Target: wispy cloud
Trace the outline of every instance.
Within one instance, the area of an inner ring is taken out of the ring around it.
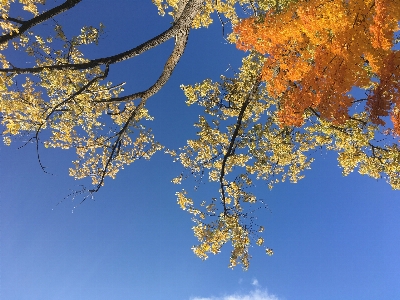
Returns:
[[[255,277],[252,281],[252,285],[258,287],[260,286],[258,281]]]
[[[196,297],[190,299],[192,300],[280,300],[277,296],[270,294],[265,290],[264,291],[257,289],[253,291],[252,291],[248,294],[237,294],[227,295],[219,297],[212,296],[210,297]],[[256,278],[255,281],[257,281]]]

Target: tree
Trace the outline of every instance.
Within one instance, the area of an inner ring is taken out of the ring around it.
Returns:
[[[245,42],[247,27],[254,31],[263,19],[279,20],[296,8],[307,8],[310,1],[250,0],[203,1],[199,0],[153,0],[161,15],[167,12],[174,18],[171,27],[153,38],[124,52],[91,60],[84,56],[84,45],[98,43],[103,26],[86,26],[76,37],[67,37],[61,24],[51,19],[79,4],[83,0],[69,0],[47,11],[41,11],[40,6],[44,1],[37,0],[21,1],[23,8],[33,14],[33,18],[16,18],[9,15],[11,1],[3,1],[1,25],[3,32],[0,41],[2,46],[0,78],[2,96],[0,102],[4,142],[9,146],[14,136],[27,135],[35,142],[40,165],[39,146],[67,149],[74,148],[78,157],[70,171],[70,175],[76,178],[90,177],[94,187],[87,191],[90,196],[102,187],[106,177],[114,178],[120,169],[140,158],[148,159],[163,147],[155,139],[150,130],[144,126],[143,121],[151,118],[146,106],[150,97],[159,91],[168,80],[184,52],[192,28],[207,27],[212,21],[211,14],[215,11],[223,27],[228,23],[236,27],[229,40],[255,49],[243,61],[241,69],[230,77],[221,77],[220,83],[207,80],[193,86],[182,86],[189,105],[196,103],[204,108],[204,113],[195,125],[199,130],[197,139],[190,140],[180,151],[167,150],[188,170],[172,180],[177,184],[193,174],[200,181],[206,176],[220,186],[217,195],[209,201],[198,202],[189,197],[186,190],[177,191],[178,204],[194,216],[194,233],[201,243],[193,248],[195,254],[204,259],[210,253],[217,254],[225,243],[231,242],[233,247],[230,260],[231,268],[241,263],[245,269],[249,266],[249,248],[252,243],[263,245],[261,234],[264,228],[255,222],[254,212],[266,205],[253,193],[253,181],[259,179],[267,180],[271,188],[278,180],[296,182],[304,176],[302,172],[310,167],[316,149],[324,147],[339,152],[339,161],[346,175],[357,167],[359,172],[377,178],[385,174],[393,188],[399,188],[400,154],[397,143],[379,142],[381,129],[369,111],[357,112],[350,116],[334,119],[319,106],[306,105],[301,113],[301,122],[284,122],[284,116],[290,106],[286,94],[295,89],[301,90],[302,86],[299,80],[278,79],[281,73],[291,73],[279,62],[273,69],[277,76],[266,77],[271,58],[253,44]],[[110,66],[131,59],[173,38],[175,44],[160,76],[148,89],[124,96],[122,85],[105,82],[111,74]],[[8,58],[11,51],[32,56],[35,61],[34,67],[24,68],[17,66]],[[33,31],[35,26],[45,22],[53,22],[55,34],[42,35]],[[255,18],[240,22],[241,10],[237,10],[240,4]],[[291,53],[290,43],[278,46]],[[282,90],[279,94],[273,87],[280,84]],[[104,129],[104,124],[111,124],[112,130]],[[305,69],[308,61],[313,67],[313,60],[302,62]],[[11,42],[15,50],[6,49]],[[267,255],[273,253],[270,248],[266,248]],[[330,97],[335,104],[336,93]],[[394,80],[388,75],[387,83]]]
[[[79,4],[83,0],[69,0],[47,11],[39,12],[38,5],[45,3],[41,0],[21,1],[24,9],[35,15],[29,19],[15,18],[8,15],[11,1],[6,1],[1,5],[2,17],[0,24],[3,31],[0,40],[2,47],[0,77],[2,92],[1,107],[4,142],[9,146],[12,136],[34,133],[33,139],[38,147],[40,139],[46,147],[55,147],[64,149],[75,148],[78,156],[69,175],[79,178],[91,177],[94,187],[90,192],[95,192],[99,190],[107,176],[114,178],[116,174],[124,165],[129,164],[140,158],[149,158],[163,147],[153,139],[155,137],[139,122],[151,118],[145,106],[148,99],[160,90],[168,80],[184,52],[191,28],[207,26],[211,23],[210,14],[215,11],[226,16],[228,21],[236,23],[238,19],[234,7],[236,0],[223,2],[192,0],[172,1],[154,1],[162,15],[170,5],[169,13],[173,16],[174,21],[169,29],[136,47],[111,56],[94,59],[87,59],[81,50],[85,44],[99,43],[99,37],[102,32],[102,24],[98,27],[87,26],[82,28],[79,35],[68,39],[61,25],[55,22],[54,27],[55,35],[50,32],[48,37],[43,37],[31,31],[36,25],[46,22]],[[103,82],[108,78],[110,66],[133,58],[173,38],[175,45],[158,80],[146,90],[123,96],[119,96],[123,90],[121,84],[113,85],[109,82]],[[36,65],[29,68],[20,68],[7,59],[5,52],[10,42],[16,50],[33,57]],[[112,133],[102,129],[102,125],[107,119],[116,126]],[[16,86],[16,78],[26,74],[22,86]],[[50,137],[45,139],[40,134],[46,130],[51,132]],[[239,1],[248,5],[251,1]]]
[[[261,179],[267,181],[271,190],[276,183],[288,180],[294,184],[304,177],[304,171],[310,168],[315,156],[323,148],[337,152],[339,165],[343,168],[343,175],[347,175],[356,170],[361,174],[376,178],[385,178],[393,189],[400,189],[400,150],[397,139],[383,135],[379,126],[374,124],[366,112],[356,112],[340,125],[324,118],[312,107],[305,111],[302,127],[282,125],[279,106],[281,99],[270,97],[268,84],[262,81],[262,70],[267,59],[256,51],[244,59],[240,71],[231,78],[222,77],[220,83],[206,80],[199,84],[183,87],[189,105],[196,103],[204,108],[204,113],[195,125],[199,128],[197,139],[189,140],[176,157],[187,170],[173,180],[176,184],[193,175],[200,179],[208,177],[209,181],[219,183],[219,193],[209,201],[197,202],[191,198],[185,189],[177,193],[179,205],[192,214],[196,225],[193,229],[200,243],[193,248],[197,255],[205,259],[208,253],[217,254],[224,243],[231,242],[233,247],[229,266],[233,267],[240,263],[246,269],[249,264],[249,248],[252,243],[262,246],[265,240],[260,235],[264,227],[256,223],[256,211],[265,206],[264,200],[257,198],[254,192],[254,181]],[[270,248],[266,247],[267,254],[273,253]]]
[[[220,196],[197,205],[184,189],[178,193],[178,201],[182,208],[193,215],[197,225],[193,228],[200,244],[193,249],[198,256],[206,258],[208,253],[218,253],[222,245],[230,241],[233,245],[230,266],[241,263],[246,269],[249,263],[249,247],[252,237],[259,246],[265,241],[257,234],[264,229],[253,222],[251,205],[258,207],[265,204],[252,193],[253,182],[257,179],[267,180],[271,189],[275,183],[289,179],[293,183],[304,177],[303,171],[310,168],[316,150],[323,147],[339,153],[338,160],[345,176],[354,171],[376,178],[384,177],[394,189],[400,189],[400,149],[398,143],[398,121],[400,58],[399,51],[393,49],[394,37],[400,15],[397,1],[299,1],[288,6],[278,7],[240,22],[234,29],[232,40],[237,39],[237,48],[252,51],[244,61],[240,72],[231,78],[222,77],[220,82],[205,81],[197,85],[183,87],[189,105],[196,103],[204,108],[204,114],[196,125],[199,129],[198,138],[189,141],[178,156],[183,166],[188,169],[188,174],[195,174],[201,178],[208,175],[209,180],[219,182]],[[357,99],[347,94],[356,86],[363,88],[368,96],[364,99]],[[384,118],[391,112],[393,127],[387,126]],[[178,183],[189,175],[182,174],[174,180]],[[222,201],[222,208],[217,206],[218,200]],[[270,248],[266,248],[267,253],[272,253]]]
[[[263,67],[262,79],[268,83],[268,91],[270,96],[281,98],[280,120],[282,124],[300,126],[303,122],[303,112],[311,107],[317,110],[322,117],[337,124],[341,124],[350,118],[348,112],[355,100],[349,93],[354,86],[366,89],[367,97],[366,110],[374,124],[385,125],[384,117],[390,114],[394,132],[400,136],[399,117],[400,96],[398,87],[400,72],[400,52],[393,49],[394,33],[399,30],[397,22],[400,18],[399,1],[385,0],[326,1],[320,0],[312,1],[299,1],[283,12],[275,10],[269,11],[261,18],[254,17],[244,20],[234,30],[239,35],[237,46],[244,50],[253,49],[269,56]]]

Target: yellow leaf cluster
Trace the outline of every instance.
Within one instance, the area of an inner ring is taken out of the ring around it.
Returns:
[[[0,27],[2,30],[2,35],[14,32],[18,32],[18,27],[15,23],[8,21],[10,6],[11,3],[15,2],[15,0],[1,0],[0,7],[0,14],[1,18],[0,21]],[[38,4],[45,4],[45,0],[19,0],[17,1],[23,5],[23,9],[31,13],[35,16],[38,15],[38,7],[37,9]]]
[[[294,0],[283,0],[279,1],[271,0],[260,0],[256,1],[248,0],[204,0],[200,13],[195,18],[192,25],[193,28],[208,27],[213,21],[212,14],[215,13],[222,15],[233,25],[238,23],[240,19],[236,10],[240,7],[247,12],[256,13],[259,9],[264,10],[269,9],[272,7],[285,7],[288,3]],[[176,13],[180,10],[180,5],[184,5],[187,1],[183,0],[152,0],[157,7],[160,15],[164,15],[166,11],[175,18]]]
[[[258,179],[266,181],[271,189],[276,183],[288,180],[294,184],[304,177],[304,170],[310,169],[316,150],[324,148],[338,153],[338,161],[344,176],[354,171],[375,178],[385,178],[394,189],[400,189],[400,149],[395,140],[390,141],[389,137],[381,139],[386,134],[374,123],[368,112],[355,113],[349,116],[347,120],[340,124],[327,120],[312,108],[306,109],[303,119],[304,124],[301,128],[282,124],[280,116],[281,98],[270,96],[268,84],[258,80],[267,59],[253,51],[243,61],[240,71],[231,78],[222,76],[219,82],[207,80],[195,85],[182,87],[189,105],[197,104],[205,110],[195,125],[198,129],[198,139],[188,141],[177,157],[190,174],[202,178],[206,173],[212,184],[218,184],[219,196],[214,198],[208,203],[203,201],[201,206],[212,205],[212,211],[205,211],[206,220],[194,219],[197,224],[194,228],[195,234],[201,244],[193,248],[194,253],[205,260],[207,253],[218,253],[223,244],[230,242],[233,247],[230,260],[231,268],[241,263],[244,268],[248,267],[250,257],[248,251],[250,244],[263,245],[265,239],[257,236],[264,231],[264,227],[256,225],[251,216],[254,206],[265,206],[253,193],[253,182]],[[191,210],[198,213],[196,202],[191,199]],[[272,249],[266,247],[266,254],[273,255]]]
[[[76,179],[90,178],[97,191],[104,183],[105,177],[115,178],[119,170],[141,158],[148,159],[157,151],[163,147],[154,140],[153,134],[140,123],[144,120],[153,120],[146,108],[133,103],[107,102],[112,98],[117,98],[123,90],[121,85],[113,85],[104,81],[108,73],[108,67],[66,68],[54,69],[45,67],[89,62],[79,48],[87,44],[96,44],[102,31],[102,27],[85,26],[77,36],[68,39],[61,26],[55,25],[56,36],[46,38],[30,33],[21,37],[17,47],[35,57],[36,68],[44,67],[43,71],[27,75],[1,75],[2,93],[0,100],[0,113],[2,114],[3,140],[6,145],[10,145],[12,136],[21,135],[32,135],[31,140],[43,143],[46,148],[76,149],[77,158],[68,173]],[[6,58],[2,53],[1,59],[4,67],[9,67]],[[21,87],[17,86],[17,79],[21,82],[21,77],[26,81]],[[49,132],[44,135],[40,134],[45,130]]]

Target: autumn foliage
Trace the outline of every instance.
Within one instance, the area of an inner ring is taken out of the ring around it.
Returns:
[[[255,194],[255,180],[264,180],[270,189],[281,181],[299,182],[310,167],[318,150],[325,149],[338,153],[338,163],[346,176],[354,171],[375,179],[384,178],[393,189],[400,190],[400,148],[397,137],[381,136],[393,131],[391,126],[382,128],[391,116],[395,134],[400,135],[400,101],[399,97],[400,53],[395,47],[400,11],[400,0],[152,0],[161,15],[166,13],[174,17],[171,26],[156,36],[136,46],[128,46],[137,42],[126,38],[127,49],[108,56],[89,59],[87,45],[100,44],[104,26],[83,26],[74,36],[57,18],[84,0],[65,0],[57,5],[40,0],[1,0],[0,5],[0,130],[5,145],[23,137],[23,146],[35,143],[39,165],[46,171],[40,160],[42,148],[74,149],[78,155],[68,173],[76,179],[90,178],[93,187],[70,193],[71,198],[82,195],[82,202],[102,188],[106,177],[115,178],[119,171],[139,159],[148,159],[165,147],[157,142],[148,125],[152,119],[146,103],[167,84],[184,52],[193,28],[207,27],[217,15],[223,29],[229,23],[235,29],[227,40],[236,42],[239,49],[250,51],[237,72],[226,73],[217,81],[208,79],[193,85],[182,85],[187,104],[201,106],[202,113],[195,125],[198,134],[177,150],[164,150],[183,166],[183,171],[171,181],[180,185],[184,179],[194,180],[196,186],[206,178],[215,189],[214,197],[198,202],[185,187],[176,193],[178,205],[192,215],[194,234],[199,243],[191,248],[198,257],[205,259],[211,254],[217,254],[225,244],[231,243],[232,247],[229,264],[232,268],[240,264],[247,270],[251,258],[250,251],[252,245],[264,246],[263,226],[257,223],[256,211],[267,208],[266,203]],[[174,45],[158,78],[147,89],[125,93],[123,83],[112,84],[110,80],[115,71],[114,65],[126,62],[173,39]],[[354,86],[364,89],[367,95],[361,99],[349,96]],[[16,8],[28,12],[19,17]],[[272,249],[265,246],[265,253],[273,255]],[[253,17],[242,20],[243,12]],[[351,109],[357,103],[361,109]]]
[[[279,117],[281,124],[301,126],[304,119],[303,113],[310,108],[318,112],[325,119],[340,125],[349,118],[349,110],[356,100],[349,93],[354,86],[366,89],[366,109],[372,122],[378,125],[385,125],[385,117],[390,115],[395,133],[400,136],[400,96],[399,92],[400,62],[400,52],[394,49],[394,34],[399,30],[398,23],[400,16],[400,0],[353,0],[349,1],[335,0],[301,0],[284,11],[271,10],[261,17],[253,17],[243,20],[234,30],[238,37],[237,47],[243,50],[253,49],[267,56],[262,73],[262,80],[267,82],[269,95],[281,99]]]

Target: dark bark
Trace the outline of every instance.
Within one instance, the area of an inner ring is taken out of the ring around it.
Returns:
[[[174,37],[182,36],[182,32],[186,32],[191,26],[194,17],[196,16],[201,5],[201,0],[190,0],[185,7],[179,19],[168,29],[162,33],[138,46],[121,53],[112,56],[94,59],[84,63],[74,64],[69,64],[53,65],[29,68],[19,68],[15,67],[6,69],[0,69],[0,72],[6,73],[23,74],[31,73],[32,74],[38,73],[44,70],[65,70],[63,69],[79,70],[91,68],[102,65],[110,65],[135,57],[163,43]]]
[[[61,13],[70,9],[83,0],[67,0],[62,4],[54,8],[35,17],[27,21],[22,21],[24,22],[18,21],[23,24],[18,28],[18,32],[11,32],[0,37],[0,44],[5,43],[21,35],[28,30],[33,27],[48,20]],[[11,21],[16,22],[16,19],[10,18]]]

